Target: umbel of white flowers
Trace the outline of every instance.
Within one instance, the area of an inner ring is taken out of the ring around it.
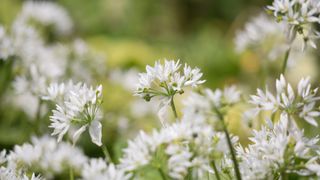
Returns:
[[[103,145],[101,144],[102,131],[102,126],[100,122],[101,117],[100,115],[99,108],[102,102],[102,87],[101,85],[95,88],[89,87],[85,84],[80,83],[76,84],[70,82],[66,84],[51,84],[48,89],[48,95],[42,98],[46,100],[53,100],[56,104],[56,109],[52,111],[53,115],[50,117],[51,123],[50,127],[54,129],[53,135],[58,135],[58,141],[61,141],[63,137],[68,131],[72,133],[72,140],[74,144],[83,132],[89,127],[89,132],[92,142],[99,146]]]
[[[165,60],[164,65],[159,61],[156,61],[154,67],[147,65],[146,69],[146,73],[140,73],[139,83],[136,90],[135,94],[142,97],[147,101],[150,101],[153,97],[157,96],[168,97],[172,96],[178,93],[182,94],[184,92],[183,88],[188,87],[186,86],[196,87],[200,84],[204,83],[206,80],[200,80],[202,74],[199,68],[192,68],[186,64],[183,69],[183,73],[181,73],[181,65],[179,60],[175,62],[174,60]]]
[[[276,80],[276,95],[273,95],[267,88],[264,93],[261,89],[257,89],[257,95],[251,95],[251,103],[257,107],[253,109],[255,115],[256,114],[261,111],[270,111],[273,113],[279,112],[282,114],[286,114],[292,117],[298,116],[306,121],[313,126],[317,126],[316,118],[320,116],[320,111],[316,107],[316,102],[320,100],[320,98],[317,94],[317,88],[312,90],[309,77],[301,79],[297,87],[297,91],[295,92],[291,85],[287,83],[283,75],[281,75],[280,79]]]
[[[240,167],[243,178],[247,180],[268,179],[278,179],[281,175],[281,179],[285,179],[284,174],[289,173],[295,173],[304,176],[314,175],[319,173],[319,164],[315,161],[319,159],[315,155],[318,150],[319,152],[319,147],[317,144],[320,138],[316,137],[310,139],[304,136],[304,132],[295,127],[288,127],[289,118],[286,114],[282,114],[278,122],[274,125],[271,121],[267,122],[268,126],[263,126],[261,130],[253,130],[253,137],[250,138],[251,144],[244,148],[241,146],[237,146],[237,152],[240,162]]]
[[[298,33],[303,36],[304,41],[303,50],[306,46],[306,43],[315,48],[316,48],[316,44],[312,41],[319,38],[319,33],[314,31],[311,26],[315,23],[319,24],[320,20],[319,16],[320,12],[320,2],[317,0],[274,0],[272,6],[267,6],[267,9],[271,11],[276,18],[278,22],[282,22],[282,21],[286,23],[288,27],[288,31],[287,33],[289,42],[292,42],[295,38]]]

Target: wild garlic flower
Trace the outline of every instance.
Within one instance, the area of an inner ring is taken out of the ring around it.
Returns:
[[[95,88],[89,87],[85,84],[82,83],[74,84],[70,82],[67,84],[51,84],[48,88],[48,95],[42,98],[52,100],[56,102],[56,109],[52,111],[53,115],[50,118],[51,124],[49,127],[54,129],[52,135],[58,135],[58,141],[61,141],[64,135],[68,132],[72,134],[72,140],[74,144],[83,132],[89,127],[89,132],[92,142],[99,146],[103,145],[101,144],[102,133],[102,126],[100,122],[101,117],[99,108],[102,102],[102,87],[101,85]]]
[[[251,51],[255,52],[263,57],[267,57],[268,60],[275,60],[283,56],[288,47],[285,40],[285,36],[280,32],[285,32],[285,27],[284,23],[277,23],[272,19],[264,13],[262,13],[257,16],[252,18],[245,24],[244,29],[236,32],[236,36],[234,40],[235,46],[237,52],[241,53],[247,50],[251,50]]]
[[[170,177],[176,179],[184,179],[188,173],[188,169],[192,169],[191,176],[197,179],[205,177],[206,174],[213,171],[210,166],[212,155],[216,153],[215,160],[220,161],[224,154],[228,154],[228,149],[224,134],[218,135],[208,123],[197,124],[184,120],[181,121],[170,125],[158,131],[153,131],[153,133],[149,135],[143,132],[141,132],[135,139],[128,142],[128,147],[124,149],[124,154],[120,161],[120,167],[129,173],[132,173],[144,166],[151,166],[158,161],[163,162],[163,160],[156,156],[157,152],[163,152],[163,153],[167,160],[165,164],[166,166],[160,168],[167,169]],[[236,143],[233,138],[232,142]]]
[[[180,61],[169,60],[165,60],[164,65],[159,61],[155,62],[154,68],[148,65],[146,68],[146,73],[139,73],[139,83],[135,92],[135,95],[139,96],[146,100],[146,101],[150,101],[153,97],[157,97],[165,98],[172,97],[177,93],[181,94],[185,91],[183,89],[188,86],[195,87],[205,82],[204,80],[201,80],[202,74],[198,68],[192,68],[186,64],[183,68],[183,72],[182,72]]]
[[[313,41],[314,37],[319,39],[319,33],[314,30],[311,31],[311,35],[306,34],[308,30],[308,26],[309,26],[315,23],[319,24],[320,22],[319,13],[320,15],[320,3],[316,0],[274,0],[272,5],[267,7],[273,14],[276,18],[278,22],[282,22],[282,21],[286,23],[288,27],[288,39],[291,43],[295,38],[296,34],[300,34],[303,38],[305,43],[311,42],[311,47],[316,47]]]
[[[41,25],[49,28],[53,28],[52,31],[58,35],[67,35],[71,33],[73,24],[71,19],[70,18],[70,17],[64,8],[55,3],[51,2],[38,2],[28,1],[23,4],[22,10],[20,14],[17,18],[20,22],[28,23],[37,25]]]
[[[0,166],[6,162],[7,161],[6,156],[6,150],[2,150],[1,152],[0,150]]]
[[[112,163],[107,165],[104,159],[98,158],[100,159],[90,159],[90,161],[84,165],[84,167],[82,171],[82,179],[85,180],[99,180],[103,179],[114,180],[127,180],[129,179],[129,175],[126,175],[122,170],[118,168],[113,164]]]
[[[188,173],[188,168],[192,166],[191,159],[193,154],[190,152],[189,148],[184,146],[183,144],[179,145],[175,144],[169,144],[165,151],[169,156],[168,162],[169,176],[175,179],[184,179],[184,177],[186,177]]]
[[[13,56],[14,53],[12,41],[9,36],[6,32],[3,26],[0,25],[0,60],[6,61],[9,57]]]
[[[240,160],[240,167],[241,173],[244,179],[252,180],[263,179],[272,179],[279,176],[282,172],[289,173],[296,173],[303,175],[307,169],[305,165],[319,148],[317,144],[319,140],[318,138],[309,139],[303,136],[303,132],[296,128],[288,128],[289,118],[286,114],[282,114],[278,123],[274,125],[269,121],[270,127],[262,127],[260,131],[254,130],[253,135],[250,139],[252,143],[248,145],[248,147],[244,148],[240,146],[236,148],[238,156]]]
[[[319,163],[320,157],[320,151],[317,151],[317,155],[312,158],[307,162],[306,167],[309,172],[311,172],[311,174],[315,174],[319,179],[320,175],[320,161]]]
[[[208,123],[210,124],[217,121],[218,119],[217,115],[216,110],[221,110],[224,108],[229,107],[237,103],[241,100],[241,93],[236,86],[228,86],[223,89],[216,89],[214,92],[210,89],[206,89],[201,93],[191,93],[190,95],[183,103],[185,106],[183,110],[183,119],[196,124],[203,123]]]
[[[11,169],[3,167],[0,166],[0,179],[3,180],[44,180],[39,174],[38,176],[33,173],[32,172],[31,176],[25,173],[18,171],[14,169]]]
[[[48,136],[44,136],[39,138],[33,137],[31,143],[25,143],[21,145],[16,145],[13,149],[7,156],[7,167],[11,169],[15,169],[27,172],[37,169],[37,172],[41,172],[42,176],[51,179],[54,175],[61,174],[65,172],[69,172],[70,167],[76,172],[80,172],[88,159],[80,149],[71,145],[71,144],[63,142],[58,144],[55,139]]]
[[[320,111],[316,107],[317,102],[320,98],[317,94],[317,88],[312,90],[310,82],[310,78],[302,78],[297,87],[295,91],[288,82],[287,84],[283,75],[281,75],[280,79],[276,80],[276,93],[274,96],[267,88],[264,93],[263,90],[259,89],[257,91],[257,95],[252,95],[251,98],[250,103],[256,106],[253,110],[255,115],[261,111],[270,111],[273,113],[279,112],[282,114],[287,114],[293,118],[298,117],[305,120],[305,121],[314,126],[317,126],[316,118],[320,116]]]

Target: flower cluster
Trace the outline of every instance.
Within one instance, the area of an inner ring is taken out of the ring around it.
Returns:
[[[192,167],[192,178],[203,178],[207,172],[214,173],[210,164],[212,160],[217,161],[219,169],[225,168],[222,162],[224,154],[228,156],[231,154],[226,154],[228,151],[224,134],[218,133],[213,130],[211,126],[206,123],[196,124],[185,119],[180,122],[175,123],[158,131],[153,131],[152,135],[148,135],[142,131],[133,141],[129,141],[128,146],[124,151],[124,155],[120,161],[120,166],[126,171],[130,173],[136,172],[141,168],[148,165],[158,168],[156,164],[160,161],[161,157],[165,157],[168,170],[168,175],[174,179],[184,179],[188,174],[188,169]],[[233,137],[232,141],[235,145],[237,142],[237,137]],[[229,176],[233,176],[232,172],[230,172]],[[213,158],[212,154],[217,154]]]
[[[159,96],[163,98],[172,97],[177,93],[181,94],[185,91],[183,89],[188,86],[195,87],[205,82],[204,80],[201,80],[202,74],[198,68],[193,69],[186,64],[183,68],[183,73],[181,73],[181,66],[180,61],[166,60],[163,65],[159,60],[155,63],[154,67],[148,66],[146,68],[146,73],[139,73],[139,83],[135,92],[135,95],[139,96],[143,98],[147,101],[151,101],[151,98]]]
[[[287,83],[283,75],[279,76],[281,77],[276,82],[276,95],[273,95],[267,88],[264,93],[263,90],[259,89],[257,91],[257,95],[251,95],[251,103],[257,107],[253,110],[256,114],[261,111],[270,111],[273,113],[279,112],[282,114],[286,114],[293,117],[297,116],[303,119],[313,126],[317,126],[316,118],[320,116],[320,111],[316,107],[316,103],[320,98],[317,94],[317,88],[312,90],[310,82],[310,78],[305,78],[301,79],[299,83],[295,92],[291,85]]]
[[[306,34],[306,30],[313,30],[312,24],[320,23],[320,3],[315,0],[274,0],[273,5],[267,7],[281,23],[277,24],[263,14],[254,19],[236,36],[237,50],[254,49],[263,56],[267,55],[269,59],[276,59],[283,55],[285,58],[281,76],[276,81],[274,91],[257,89],[257,95],[251,95],[247,103],[241,91],[234,85],[219,89],[212,90],[208,88],[193,90],[204,83],[200,69],[172,60],[156,61],[154,66],[146,66],[146,72],[138,74],[137,69],[123,70],[114,70],[108,73],[112,87],[116,83],[140,98],[132,97],[133,101],[126,101],[125,112],[121,110],[123,105],[121,101],[116,106],[110,101],[112,111],[108,108],[108,123],[103,122],[102,105],[102,84],[94,87],[87,84],[96,84],[94,76],[105,75],[102,59],[92,54],[89,47],[80,39],[72,39],[67,43],[59,43],[59,38],[71,35],[73,24],[67,12],[61,7],[51,2],[24,2],[21,12],[8,30],[0,25],[0,69],[6,69],[0,83],[0,97],[5,97],[1,104],[9,103],[23,107],[26,114],[17,112],[17,118],[28,117],[34,121],[17,123],[9,118],[5,125],[11,126],[31,127],[25,132],[27,142],[22,143],[15,141],[10,150],[0,149],[0,180],[12,180],[68,179],[97,180],[104,179],[113,180],[150,179],[160,177],[164,179],[235,179],[239,180],[288,179],[292,177],[320,178],[320,154],[319,137],[311,134],[305,135],[300,120],[304,120],[313,126],[305,126],[309,129],[318,126],[317,120],[320,116],[318,89],[312,87],[310,78],[302,78],[295,88],[287,82],[284,75],[289,55],[294,46],[293,41],[297,35],[302,35],[305,43],[315,46],[312,37],[318,33]],[[151,132],[141,131],[135,138],[131,139],[121,153],[117,152],[123,144],[123,133],[130,137],[136,128],[128,123],[137,120],[142,122],[157,113],[164,125],[158,128],[153,128]],[[266,119],[259,129],[252,127],[242,127],[238,117],[244,115],[250,104],[254,106],[248,114],[256,117],[259,113],[264,112],[260,118]],[[82,134],[87,130],[92,142],[98,146],[88,147],[75,146]],[[102,124],[108,124],[108,133],[107,145],[102,143]],[[147,104],[143,100],[159,100],[160,110],[154,108],[154,104]],[[265,83],[269,82],[269,62],[265,62]],[[174,120],[165,115],[170,105],[175,115]],[[289,45],[284,36],[278,33],[283,30],[289,31]],[[271,46],[261,48],[256,46],[272,40]],[[233,132],[235,126],[242,131],[249,130],[251,134]],[[101,147],[103,152],[94,154],[90,153]],[[175,105],[175,101],[181,100],[183,108]],[[106,99],[118,98],[116,94],[108,95]],[[54,131],[50,134],[56,138],[46,135],[50,127]],[[183,93],[182,100],[174,97]],[[249,89],[241,84],[242,90]],[[31,137],[35,132],[38,137]],[[106,158],[99,157],[103,153]],[[117,95],[122,96],[123,90]]]
[[[240,166],[243,178],[246,179],[264,179],[275,178],[287,173],[297,173],[303,175],[309,175],[314,173],[307,168],[308,161],[312,159],[319,148],[316,143],[320,140],[316,137],[311,139],[304,137],[303,132],[296,128],[289,127],[288,124],[290,120],[286,114],[282,114],[278,123],[274,125],[270,122],[270,127],[262,127],[260,131],[253,130],[253,136],[249,139],[253,142],[248,147],[244,148],[241,146],[237,146],[237,151],[240,161]]]
[[[42,25],[47,27],[48,28],[53,28],[54,33],[58,34],[59,35],[66,35],[71,33],[73,24],[72,21],[67,13],[64,8],[54,3],[50,2],[39,2],[27,1],[23,6],[22,10],[19,15],[17,19],[19,21],[25,23],[33,23],[36,25]]]
[[[316,0],[274,0],[273,5],[267,7],[273,14],[279,22],[283,21],[287,24],[289,29],[288,32],[288,38],[291,43],[294,40],[297,33],[302,35],[304,39],[304,48],[307,43],[316,49],[316,45],[313,41],[313,39],[317,39],[319,37],[319,33],[314,31],[311,27],[307,27],[315,23],[319,24],[320,22],[319,13],[320,15],[320,3]]]
[[[39,97],[44,94],[48,85],[53,82],[58,82],[65,81],[71,78],[78,81],[83,81],[87,83],[92,83],[97,75],[103,75],[105,72],[105,66],[101,63],[104,59],[92,52],[85,42],[78,38],[69,43],[62,43],[58,41],[60,37],[64,36],[71,35],[73,24],[68,14],[63,7],[51,2],[38,2],[28,1],[23,4],[22,10],[13,22],[11,27],[5,29],[0,24],[0,59],[4,61],[11,60],[10,64],[12,69],[14,79],[13,84],[14,90],[7,96],[14,105],[22,109],[31,119],[35,119],[37,113],[44,114],[48,111],[46,107],[40,105],[41,103]],[[52,37],[53,39],[46,39],[46,37]],[[38,113],[39,109],[41,109],[41,113]],[[29,100],[33,103],[28,103]]]
[[[89,87],[85,84],[80,83],[76,84],[70,82],[66,84],[51,84],[48,90],[48,95],[42,98],[46,100],[51,100],[56,102],[56,108],[53,112],[53,115],[50,117],[51,123],[50,127],[54,129],[53,135],[58,135],[58,141],[61,141],[63,137],[68,131],[72,133],[72,139],[74,143],[75,143],[83,132],[84,132],[88,127],[92,142],[100,146],[102,145],[101,140],[101,130],[102,126],[100,122],[101,117],[100,113],[99,108],[102,102],[102,87],[101,85],[96,88]]]
[[[251,50],[262,56],[259,58],[266,58],[269,60],[275,60],[282,56],[287,48],[288,48],[286,44],[284,35],[280,32],[285,32],[285,27],[283,23],[277,23],[270,18],[266,14],[262,13],[257,16],[252,18],[249,22],[245,24],[244,29],[236,32],[235,45],[236,51],[240,53],[246,50]]]
[[[90,159],[89,162],[84,165],[82,173],[82,179],[85,180],[99,180],[103,179],[118,180],[129,180],[130,178],[130,176],[125,174],[123,170],[119,169],[113,164],[111,164],[107,165],[104,159],[98,158],[100,159]]]

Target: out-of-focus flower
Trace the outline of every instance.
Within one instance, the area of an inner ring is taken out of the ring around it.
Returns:
[[[7,161],[6,158],[6,150],[2,150],[0,153],[0,166],[6,162]]]
[[[75,129],[78,129],[72,133],[72,139],[74,143],[75,143],[83,132],[89,127],[89,132],[92,142],[100,146],[102,145],[101,140],[102,135],[101,130],[102,126],[100,122],[101,117],[100,116],[99,108],[102,102],[102,87],[101,85],[94,89],[93,87],[89,87],[85,84],[80,83],[76,84],[70,82],[67,84],[52,84],[48,89],[48,95],[43,97],[44,99],[48,99],[52,100],[56,102],[56,108],[53,112],[53,115],[50,117],[51,123],[50,127],[54,129],[53,135],[58,135],[58,141],[61,141],[64,135],[69,131],[69,132]]]
[[[85,180],[99,180],[103,179],[114,180],[125,180],[129,179],[129,175],[126,175],[122,170],[118,168],[113,164],[112,163],[108,165],[106,163],[103,159],[90,159],[90,161],[86,164],[85,164],[83,169],[82,172],[82,179]]]
[[[263,57],[266,56],[270,60],[275,60],[281,57],[285,52],[289,48],[285,41],[285,37],[281,32],[285,32],[285,25],[282,23],[277,23],[263,13],[256,17],[252,18],[249,22],[245,24],[244,29],[237,32],[234,42],[235,40],[236,51],[240,53],[246,50],[251,50],[255,52]]]
[[[303,119],[313,126],[317,126],[316,118],[320,116],[320,111],[315,107],[316,103],[320,98],[317,94],[317,88],[312,90],[310,82],[310,78],[305,78],[301,79],[297,87],[296,92],[288,82],[287,84],[283,74],[279,77],[281,78],[276,81],[276,95],[273,95],[267,88],[264,93],[261,89],[257,89],[257,95],[252,95],[250,103],[251,103],[257,107],[253,110],[256,114],[262,111],[271,111],[272,113],[279,112],[283,114],[287,114],[290,116],[296,115]]]
[[[22,172],[18,171],[14,169],[4,168],[6,167],[0,167],[0,179],[3,180],[44,180],[40,175],[36,176],[33,172],[31,176],[29,176],[26,174]]]
[[[37,169],[44,177],[49,178],[56,174],[60,174],[64,172],[68,172],[71,167],[75,171],[79,171],[83,168],[83,164],[87,162],[87,158],[80,149],[75,147],[70,144],[63,142],[58,144],[55,139],[48,136],[44,136],[39,138],[33,137],[32,139],[32,143],[26,143],[20,146],[16,145],[13,149],[7,156],[7,164],[8,168],[13,169],[22,170],[27,172],[33,169]]]
[[[217,122],[218,118],[215,110],[220,110],[224,108],[232,106],[240,101],[241,96],[241,92],[234,86],[230,86],[223,89],[217,89],[213,91],[209,89],[205,89],[202,94],[196,92],[191,93],[189,97],[184,100],[183,119],[187,121],[191,122],[195,124],[207,123],[211,124]]]
[[[49,28],[53,28],[53,30],[56,34],[61,35],[66,35],[71,33],[73,24],[68,14],[63,7],[62,7],[55,3],[51,2],[42,2],[26,1],[23,5],[22,10],[20,14],[17,19],[17,20],[21,22],[33,24],[34,23],[37,25],[42,25]]]
[[[168,164],[169,174],[172,178],[177,179],[183,179],[188,173],[188,168],[191,167],[192,163],[191,162],[192,154],[189,150],[188,147],[184,147],[183,145],[179,145],[171,144],[166,148],[166,152],[170,157],[168,160]]]
[[[13,46],[12,41],[6,33],[6,32],[3,26],[0,25],[0,60],[6,60],[11,56],[14,54]]]

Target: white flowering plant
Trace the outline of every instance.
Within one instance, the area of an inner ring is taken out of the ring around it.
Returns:
[[[272,4],[266,7],[265,12],[250,20],[242,30],[236,32],[235,45],[236,52],[240,54],[252,53],[259,54],[258,59],[263,73],[256,75],[259,82],[227,83],[224,88],[205,87],[209,82],[205,73],[200,69],[180,60],[166,59],[156,61],[153,66],[147,64],[144,72],[139,72],[138,67],[122,68],[105,68],[105,62],[101,54],[91,49],[89,44],[77,37],[73,36],[74,24],[66,10],[58,4],[51,2],[26,1],[11,26],[0,26],[0,148],[0,180],[41,180],[45,179],[120,180],[160,179],[165,180],[202,179],[219,180],[320,179],[320,151],[318,122],[320,118],[320,98],[316,81],[312,75],[294,79],[299,60],[296,56],[316,56],[307,46],[315,48],[319,34],[316,30],[320,22],[320,3],[315,0],[274,0]],[[250,89],[253,85],[257,90],[256,94]]]

